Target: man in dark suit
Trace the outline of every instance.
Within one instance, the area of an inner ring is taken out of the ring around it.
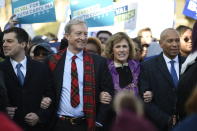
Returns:
[[[50,71],[48,67],[42,63],[36,62],[25,56],[25,50],[26,46],[29,41],[29,37],[27,33],[21,28],[14,27],[4,31],[3,42],[3,49],[4,53],[7,58],[0,64],[0,68],[3,72],[5,77],[5,85],[7,90],[8,98],[8,106],[6,109],[9,116],[20,126],[25,130],[30,131],[34,131],[45,130],[44,125],[50,117],[51,111],[52,111],[50,106],[48,109],[41,109],[40,106],[42,98],[45,96],[49,97],[53,99],[52,83]],[[20,68],[17,66],[20,65]]]
[[[159,55],[153,58],[142,63],[142,68],[140,76],[140,92],[143,96],[144,100],[146,103],[145,104],[147,115],[150,119],[160,130],[165,131],[169,130],[171,127],[175,125],[177,120],[176,111],[176,100],[177,102],[176,93],[176,88],[179,77],[179,73],[181,68],[181,64],[182,62],[180,57],[178,56],[179,52],[179,48],[180,40],[177,31],[171,28],[168,28],[163,31],[160,36],[160,45],[163,50],[163,52]],[[148,98],[152,98],[152,100],[151,101],[144,97],[147,95],[146,91],[152,92],[153,96]],[[171,61],[175,62],[172,66]]]
[[[105,111],[109,106],[109,104],[102,104],[99,99],[100,92],[105,91],[109,93],[113,96],[113,88],[112,79],[108,71],[107,65],[105,59],[97,55],[87,53],[84,49],[87,43],[87,34],[88,29],[84,21],[73,19],[66,25],[65,30],[65,36],[68,41],[68,48],[50,57],[49,61],[49,65],[53,73],[53,77],[55,82],[56,94],[57,97],[56,102],[57,109],[56,116],[57,121],[55,126],[54,131],[61,131],[65,130],[74,131],[95,131],[95,124],[102,126],[102,120],[105,115]],[[77,74],[77,79],[75,82],[77,89],[74,91],[77,92],[78,99],[73,97],[72,91],[74,86],[73,85],[73,71]],[[73,107],[72,101],[75,99],[77,104]],[[76,70],[77,67],[77,73],[73,69],[73,62]],[[75,60],[72,59],[76,56]]]
[[[4,81],[4,77],[2,71],[0,71],[0,112],[5,112],[5,111],[7,104],[8,100],[7,102],[7,94]]]

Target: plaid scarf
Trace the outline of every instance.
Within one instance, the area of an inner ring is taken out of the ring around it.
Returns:
[[[86,119],[88,127],[88,131],[95,131],[95,118],[96,112],[95,95],[95,85],[94,66],[94,62],[91,56],[90,56],[85,50],[83,54],[84,70],[84,80],[83,97],[84,106],[83,104],[83,110],[85,114]],[[51,70],[52,71],[54,71],[58,62],[62,57],[65,52],[66,54],[66,50],[68,49],[66,49],[59,52],[51,57],[50,56],[49,63],[48,63]]]

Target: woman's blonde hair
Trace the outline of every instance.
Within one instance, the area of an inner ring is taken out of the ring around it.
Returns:
[[[135,56],[135,46],[132,40],[126,33],[122,32],[119,32],[113,35],[107,40],[105,48],[105,56],[109,59],[114,59],[113,50],[114,45],[123,40],[124,39],[128,42],[129,48],[129,58],[127,59],[133,59]]]

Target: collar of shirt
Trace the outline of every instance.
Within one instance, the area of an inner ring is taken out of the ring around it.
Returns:
[[[163,54],[163,56],[165,60],[167,67],[170,73],[171,66],[170,61],[173,60],[176,62],[174,64],[177,75],[177,76],[179,80],[179,73],[180,69],[179,68],[179,64],[178,55],[173,59],[168,58],[168,57]]]
[[[67,55],[66,53],[68,60],[72,60],[72,57],[75,55],[78,57],[76,58],[80,58],[78,59],[83,60],[83,50],[76,54],[74,54],[70,51],[67,49]]]
[[[27,59],[25,55],[25,58],[20,62],[22,65],[21,70],[25,77],[26,73],[26,69]],[[15,72],[16,74],[17,71],[16,66],[19,62],[16,61],[10,58],[10,61],[12,65]]]
[[[178,55],[173,59],[168,58],[163,52],[163,56],[166,63],[170,63],[171,60],[174,60],[176,62],[174,63],[179,63],[178,59]]]

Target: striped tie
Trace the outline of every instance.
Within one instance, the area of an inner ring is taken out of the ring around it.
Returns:
[[[173,81],[176,88],[178,83],[178,78],[174,65],[175,61],[173,60],[170,61],[171,67],[170,72],[173,79]]]
[[[17,76],[19,81],[21,85],[22,87],[24,83],[24,76],[20,68],[22,67],[22,63],[21,65],[20,63],[16,65],[17,72]]]
[[[71,69],[71,104],[73,108],[74,106],[74,108],[78,106],[80,102],[79,97],[79,92],[78,77],[77,68],[75,60],[75,59],[78,57],[74,55],[72,58]]]

